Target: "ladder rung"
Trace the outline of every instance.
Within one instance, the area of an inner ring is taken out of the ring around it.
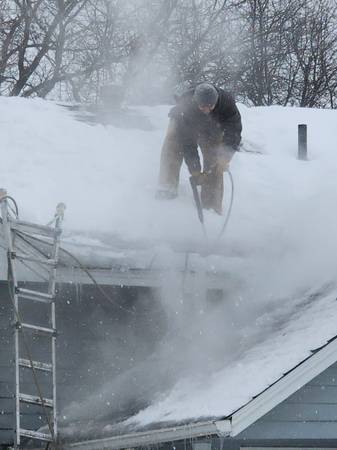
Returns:
[[[50,237],[54,237],[55,235],[55,229],[51,227],[36,224],[19,220],[11,220],[10,223],[11,228],[15,230],[24,232],[30,234],[36,234],[45,236]]]
[[[56,330],[55,329],[38,326],[25,323],[19,323],[18,326],[24,328],[37,331],[38,332],[49,335],[54,335],[56,334]]]
[[[53,301],[54,297],[52,294],[44,293],[37,291],[21,288],[17,288],[15,293],[21,297],[22,297],[33,300],[46,303],[50,303]]]
[[[25,295],[25,294],[51,300],[55,297],[51,294],[41,292],[23,288],[18,288],[16,292],[20,295]]]
[[[50,434],[47,434],[31,430],[21,429],[19,431],[20,436],[26,437],[42,441],[50,442],[54,441],[53,440]]]
[[[46,259],[30,257],[31,256],[23,254],[15,252],[14,252],[13,256],[14,256],[18,259],[40,264],[52,266],[54,267],[56,264],[56,260],[52,259],[44,258]]]
[[[36,361],[32,361],[33,365],[33,368],[39,370],[48,372],[52,372],[52,364],[44,363]],[[21,367],[32,368],[30,360],[21,358],[19,358],[18,362]]]
[[[53,303],[51,302],[53,301],[49,299],[45,299],[37,297],[32,295],[27,294],[25,295],[21,295],[21,297],[25,299],[39,302],[49,304]]]
[[[42,402],[40,398],[40,397],[27,394],[24,394],[20,393],[19,396],[19,400],[25,403],[33,404],[42,406]],[[43,398],[43,400],[44,406],[52,408],[53,406],[53,400],[45,398]]]

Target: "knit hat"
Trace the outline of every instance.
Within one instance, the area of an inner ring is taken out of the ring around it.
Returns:
[[[214,86],[212,84],[208,83],[200,83],[195,89],[193,97],[198,106],[212,106],[216,104],[219,96],[218,92]]]

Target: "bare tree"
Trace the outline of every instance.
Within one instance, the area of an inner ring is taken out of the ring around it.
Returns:
[[[0,3],[0,74],[0,85],[10,79],[8,74],[15,63],[14,60],[14,56],[18,49],[18,45],[16,41],[16,35],[21,23],[21,18],[16,15],[16,10],[11,3],[13,2],[7,0],[1,0]]]
[[[2,9],[4,16],[2,20],[5,26],[1,27],[2,39],[0,69],[3,91],[13,96],[19,95],[28,96],[34,94],[44,97],[60,82],[67,82],[75,86],[79,80],[88,79],[101,68],[106,67],[124,53],[125,42],[122,36],[119,40],[115,40],[114,3],[106,0],[15,0],[15,2],[7,1],[7,9]]]
[[[242,99],[254,105],[287,104],[306,106],[325,106],[336,107],[337,79],[337,8],[335,0],[133,0],[127,2],[120,0],[0,0],[0,93],[11,95],[37,95],[45,97],[58,85],[61,93],[68,92],[77,100],[97,100],[102,87],[110,83],[118,84],[134,98],[144,102],[150,99],[167,99],[165,92],[172,90],[173,85],[181,83],[193,84],[207,79],[235,92]]]
[[[337,7],[335,2],[328,0],[320,0],[304,5],[301,9],[299,14],[292,19],[292,33],[288,37],[290,40],[290,47],[298,65],[298,72],[293,88],[292,97],[297,98],[300,106],[306,106],[311,107],[328,105],[334,108],[337,82]]]
[[[84,7],[88,0],[77,1],[73,0],[59,0],[48,2],[48,3],[43,0],[26,0],[20,1],[16,0],[17,10],[17,20],[20,24],[16,32],[16,47],[12,48],[15,52],[17,63],[17,67],[16,78],[10,89],[10,95],[19,95],[27,85],[29,88],[23,95],[29,95],[34,92],[43,95],[52,89],[59,78],[62,65],[66,31],[67,27],[71,21],[81,10]]]
[[[241,83],[240,90],[249,101],[255,105],[269,105],[275,103],[283,103],[287,85],[292,80],[288,78],[288,66],[289,50],[285,36],[289,31],[290,21],[298,12],[304,0],[247,0],[239,4],[241,20],[243,27],[240,38],[241,44],[241,60],[242,64],[240,77]]]

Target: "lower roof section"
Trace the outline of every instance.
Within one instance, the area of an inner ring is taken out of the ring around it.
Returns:
[[[173,282],[182,286],[189,291],[200,290],[203,288],[208,289],[223,289],[227,286],[229,282],[233,282],[226,273],[217,273],[188,270],[184,271],[176,269],[172,269],[169,273],[165,270],[155,269],[123,268],[114,267],[110,268],[87,268],[87,270],[98,284],[105,285],[122,286],[134,286],[159,288],[165,285],[170,278]],[[58,270],[57,279],[59,283],[74,283],[89,284],[91,283],[87,272],[79,268],[60,267]]]
[[[60,251],[60,262],[57,268],[57,282],[64,283],[92,284],[93,278],[99,285],[149,287],[157,288],[174,285],[182,287],[184,291],[192,293],[210,289],[217,289],[222,290],[238,282],[233,279],[233,273],[228,266],[230,258],[217,255],[202,255],[197,253],[158,249],[146,250],[140,249],[128,250],[100,249],[84,246],[68,246],[65,253]],[[18,280],[25,282],[48,282],[42,278],[44,273],[38,264],[17,261]],[[7,281],[7,265],[6,254],[3,248],[0,248],[0,280]],[[38,243],[42,251],[46,252],[48,247],[44,248],[45,245]],[[32,239],[32,244],[37,245]]]

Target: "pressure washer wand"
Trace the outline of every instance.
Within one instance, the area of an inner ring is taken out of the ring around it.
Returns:
[[[203,232],[206,239],[207,235],[205,226],[204,221],[204,216],[203,212],[200,198],[198,190],[198,186],[196,178],[193,175],[189,177],[190,181],[190,182],[196,207],[199,220],[202,226]]]

